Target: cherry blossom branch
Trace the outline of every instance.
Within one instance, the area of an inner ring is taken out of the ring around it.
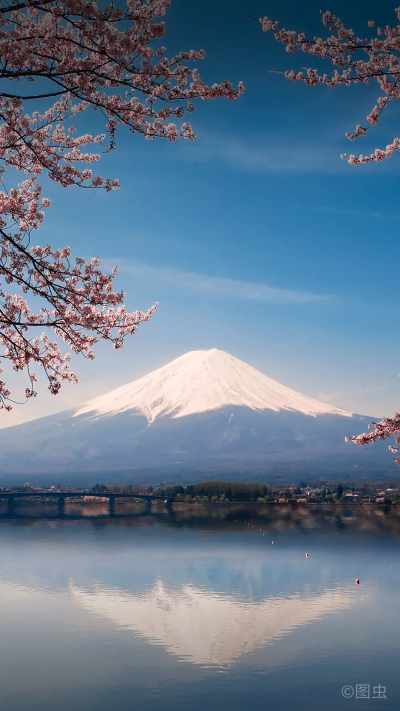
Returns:
[[[5,14],[9,12],[13,12],[21,9],[25,9],[29,4],[26,2],[22,2],[0,8],[0,14]],[[35,0],[29,5],[36,8],[41,7],[48,4],[52,4],[53,0]]]
[[[367,433],[363,433],[359,435],[351,437],[346,437],[345,440],[347,442],[351,441],[362,446],[368,444],[377,442],[379,440],[385,440],[395,435],[395,443],[400,444],[400,413],[395,413],[392,419],[384,417],[380,423],[373,422],[369,425],[369,429],[374,431]],[[398,447],[393,447],[391,444],[388,449],[393,453],[398,454]],[[395,462],[400,465],[400,456],[394,458]]]
[[[372,21],[367,22],[370,28],[376,27],[376,36],[369,39],[357,38],[353,30],[346,28],[336,15],[324,10],[322,20],[330,35],[325,38],[306,39],[305,34],[285,30],[276,22],[271,21],[267,16],[258,20],[248,16],[253,21],[260,25],[264,32],[272,32],[276,40],[284,45],[288,53],[300,51],[307,53],[331,63],[335,68],[328,73],[320,74],[316,69],[308,68],[297,72],[293,70],[284,72],[286,78],[292,81],[301,82],[308,86],[319,86],[323,85],[333,88],[339,85],[349,86],[359,83],[369,84],[372,79],[377,81],[383,93],[367,117],[368,127],[357,125],[353,133],[346,133],[346,137],[352,142],[360,136],[365,136],[368,129],[377,124],[383,111],[389,102],[400,98],[399,76],[400,72],[400,25],[382,27],[378,26]],[[394,151],[400,150],[400,138],[396,137],[385,149],[376,149],[370,156],[341,154],[341,158],[353,165],[360,165],[373,162],[379,162],[392,156]],[[400,6],[395,12],[400,20]]]
[[[36,376],[31,367],[43,367],[51,393],[56,394],[64,381],[77,383],[77,376],[69,368],[70,353],[62,354],[58,343],[64,342],[71,351],[93,360],[93,348],[100,339],[110,341],[116,349],[123,347],[125,338],[135,333],[139,325],[152,317],[157,304],[146,311],[127,311],[124,305],[125,294],[114,290],[115,269],[110,275],[101,272],[99,259],[70,261],[70,248],[55,249],[49,246],[32,246],[32,233],[40,227],[50,202],[42,193],[38,180],[43,173],[64,188],[74,185],[84,189],[104,189],[108,192],[119,187],[118,180],[94,175],[91,167],[101,159],[98,152],[89,152],[93,147],[114,150],[116,132],[121,125],[149,140],[157,138],[194,140],[193,128],[185,121],[179,128],[171,119],[180,119],[195,109],[193,101],[223,98],[230,101],[238,98],[245,90],[240,82],[236,89],[227,81],[209,86],[201,81],[198,70],[187,65],[204,58],[204,50],[181,52],[169,60],[160,41],[165,33],[165,24],[161,20],[170,4],[170,0],[128,0],[125,11],[111,4],[103,10],[93,0],[28,0],[10,5],[0,0],[0,334],[1,360],[8,362],[15,371],[26,371],[30,385],[25,392],[27,398],[35,396]],[[104,133],[76,135],[75,121],[90,109],[98,111],[105,120]],[[24,174],[24,181],[7,191],[2,178],[13,168]],[[11,393],[5,382],[0,379],[0,408],[11,409]],[[37,92],[18,91],[20,81],[40,82]],[[40,99],[40,111],[27,112],[24,105]],[[32,298],[38,298],[39,308],[32,310]],[[16,92],[10,93],[10,81],[16,82]],[[7,293],[12,284],[19,293]],[[50,104],[43,110],[43,100]]]
[[[367,117],[368,127],[357,125],[354,133],[346,133],[347,138],[352,141],[366,134],[369,129],[377,124],[383,111],[389,102],[400,98],[400,26],[376,26],[372,20],[367,23],[370,28],[376,27],[376,36],[368,40],[356,37],[353,30],[345,28],[336,14],[325,11],[322,15],[322,22],[329,32],[329,36],[325,38],[306,39],[305,34],[285,30],[266,16],[257,20],[248,16],[253,21],[260,25],[264,32],[272,32],[276,40],[284,45],[289,53],[301,51],[331,63],[334,68],[330,72],[322,74],[310,67],[297,72],[293,70],[284,72],[286,78],[295,82],[302,82],[307,86],[327,86],[333,89],[339,85],[349,86],[359,83],[369,84],[371,80],[377,81],[383,93]],[[345,438],[347,442],[352,441],[359,445],[369,444],[395,436],[395,442],[400,445],[400,414],[396,413],[393,418],[384,418],[378,423],[373,422],[369,426],[372,432]],[[350,164],[355,165],[381,161],[392,156],[394,151],[400,150],[400,138],[396,137],[384,150],[378,148],[369,156],[342,155]],[[399,449],[390,445],[389,450],[397,455]],[[395,10],[400,21],[400,7]],[[400,464],[400,457],[395,457],[396,464]]]

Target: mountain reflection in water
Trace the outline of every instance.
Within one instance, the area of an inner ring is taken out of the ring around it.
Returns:
[[[56,505],[20,503],[11,511],[0,506],[0,682],[4,711],[108,711],[115,708],[119,711],[241,711],[250,707],[251,711],[347,711],[352,702],[342,696],[342,686],[362,684],[381,685],[388,689],[383,711],[398,711],[400,694],[398,651],[400,567],[400,507],[386,508],[333,506],[301,507],[257,505],[178,505],[168,512],[164,506],[116,505],[112,516],[105,507],[67,503],[61,513]],[[376,708],[372,700],[360,705],[360,711]]]
[[[133,595],[119,589],[106,588],[99,586],[90,591],[71,585],[71,594],[86,610],[106,618],[117,626],[134,631],[147,639],[151,643],[163,646],[169,652],[189,662],[206,666],[216,665],[223,666],[231,665],[243,655],[270,644],[300,627],[328,615],[360,603],[360,596],[353,590],[340,589],[324,591],[320,594],[294,595],[267,598],[260,602],[244,602],[231,595],[217,594],[211,590],[201,590],[187,584],[177,591],[168,589],[159,581],[152,589],[142,595]]]

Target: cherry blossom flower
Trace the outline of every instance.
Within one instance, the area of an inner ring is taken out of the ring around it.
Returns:
[[[347,442],[351,441],[359,445],[364,445],[377,442],[379,440],[384,440],[393,436],[395,436],[395,440],[396,444],[400,444],[400,413],[395,413],[392,419],[384,417],[380,423],[373,422],[369,425],[370,433],[365,433],[351,437],[346,437],[345,440]],[[398,454],[398,448],[390,445],[389,450],[393,453]],[[393,458],[396,463],[400,465],[400,457]]]
[[[376,80],[383,95],[379,96],[374,107],[366,118],[369,126],[365,127],[358,125],[353,133],[346,133],[347,138],[352,141],[365,134],[369,129],[377,124],[388,102],[400,98],[400,25],[380,27],[373,21],[368,21],[368,27],[375,28],[376,36],[369,39],[356,37],[353,30],[345,27],[336,14],[325,11],[322,15],[322,22],[329,32],[326,38],[315,37],[307,40],[304,34],[286,30],[266,17],[257,20],[249,18],[260,25],[264,32],[272,32],[276,40],[284,45],[287,52],[292,53],[300,51],[330,62],[333,68],[329,72],[320,74],[317,69],[310,68],[297,72],[293,70],[284,72],[286,78],[295,82],[301,81],[308,86],[319,86],[323,85],[333,88],[339,85],[351,86],[358,83],[369,84]],[[400,149],[400,138],[397,137],[383,149],[377,148],[370,156],[341,155],[349,164],[358,166],[366,163],[379,162],[392,156],[393,152]],[[400,21],[400,7],[395,10]]]
[[[347,138],[352,141],[366,134],[368,130],[379,122],[382,113],[389,102],[400,98],[400,25],[383,27],[376,25],[374,21],[368,21],[368,27],[376,29],[376,35],[370,39],[356,37],[354,31],[345,27],[336,14],[325,11],[322,15],[322,21],[330,34],[325,38],[306,39],[305,35],[283,29],[275,22],[266,17],[256,20],[264,32],[272,32],[276,40],[282,43],[290,53],[301,51],[330,62],[333,68],[329,73],[320,74],[316,69],[309,68],[299,72],[288,71],[284,74],[289,80],[297,82],[302,81],[308,86],[318,86],[323,85],[333,88],[339,85],[351,86],[358,83],[369,84],[373,81],[377,81],[383,94],[379,98],[367,117],[368,127],[356,126],[354,133],[346,133]],[[384,418],[378,423],[373,422],[369,427],[372,432],[345,438],[346,442],[351,441],[359,445],[365,445],[395,436],[395,442],[400,445],[400,414],[396,412],[393,418]],[[342,154],[341,158],[347,160],[349,164],[357,166],[390,158],[394,151],[400,150],[400,138],[396,137],[383,149],[378,148],[369,156],[349,154]],[[398,448],[390,445],[388,450],[398,455]],[[400,21],[400,6],[395,11]],[[400,465],[400,456],[395,458],[395,462]]]
[[[244,90],[242,83],[236,89],[227,80],[209,87],[202,81],[196,68],[187,66],[205,58],[204,50],[189,50],[167,59],[165,46],[157,46],[165,33],[165,24],[162,20],[171,0],[128,0],[125,11],[111,4],[101,9],[94,0],[18,0],[11,4],[0,0],[0,223],[0,345],[3,349],[0,359],[0,376],[3,372],[2,361],[8,361],[14,370],[27,372],[30,384],[25,392],[26,398],[35,397],[36,376],[31,368],[42,367],[47,376],[49,390],[56,395],[64,381],[77,382],[77,376],[69,368],[71,353],[61,353],[60,343],[64,342],[72,352],[94,359],[93,348],[100,338],[111,341],[116,349],[123,347],[125,337],[134,334],[140,324],[148,321],[156,310],[157,303],[146,312],[125,310],[124,301],[125,294],[114,290],[113,281],[117,271],[104,275],[97,257],[88,263],[79,258],[72,259],[69,247],[60,249],[32,244],[33,231],[38,229],[50,204],[38,182],[42,173],[64,188],[71,186],[109,191],[119,188],[118,179],[101,177],[93,172],[101,153],[116,149],[116,131],[120,126],[151,141],[160,138],[173,142],[181,138],[192,141],[196,138],[187,120],[180,126],[175,122],[194,111],[194,101],[221,98],[234,101]],[[91,108],[104,118],[104,132],[98,135],[78,134],[74,124]],[[0,379],[0,408],[11,409],[10,391]],[[24,178],[17,187],[6,188],[15,168]],[[38,309],[32,309],[33,297],[38,297]]]

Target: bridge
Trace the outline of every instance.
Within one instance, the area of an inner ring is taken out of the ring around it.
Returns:
[[[148,509],[153,500],[163,500],[170,508],[175,498],[163,495],[155,494],[143,494],[111,493],[105,492],[101,493],[85,492],[59,491],[44,491],[36,492],[14,491],[0,491],[0,500],[3,499],[7,500],[9,509],[13,507],[15,500],[22,499],[30,499],[57,500],[61,513],[64,509],[66,499],[83,499],[87,497],[92,497],[96,499],[104,499],[108,501],[110,514],[114,513],[115,501],[120,499],[135,500],[144,500]]]
[[[112,500],[123,498],[131,499],[156,500],[164,500],[166,503],[174,501],[174,498],[163,495],[153,494],[140,494],[114,493],[102,492],[104,493],[82,492],[62,491],[34,492],[12,491],[0,491],[0,499],[36,498],[49,499],[59,499],[93,497],[94,498],[102,498]]]

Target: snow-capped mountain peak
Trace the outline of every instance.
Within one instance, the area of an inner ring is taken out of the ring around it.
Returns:
[[[90,401],[75,410],[74,417],[88,413],[93,417],[107,417],[129,410],[135,410],[144,414],[150,424],[158,417],[166,416],[177,418],[218,409],[227,406],[240,406],[259,411],[270,410],[277,411],[286,410],[312,416],[331,414],[351,417],[352,413],[316,400],[295,391],[273,380],[249,365],[223,351],[215,349],[191,351],[149,374],[137,380]]]

